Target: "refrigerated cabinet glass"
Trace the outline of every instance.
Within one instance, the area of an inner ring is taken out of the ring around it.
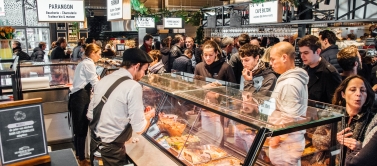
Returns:
[[[233,88],[231,84],[198,80],[191,75],[176,73],[145,76],[140,82],[143,86],[143,95],[144,105],[154,107],[158,115],[152,120],[151,125],[144,135],[150,142],[154,144],[166,155],[179,165],[255,165],[271,165],[271,159],[276,160],[279,153],[290,153],[303,162],[307,162],[317,153],[322,152],[312,147],[311,138],[316,126],[330,125],[333,131],[337,131],[337,122],[341,121],[343,107],[323,104],[317,107],[307,106],[306,115],[293,117],[275,109],[276,99],[266,96],[252,93]],[[281,148],[275,149],[269,143],[269,139],[277,136],[286,141],[293,140],[295,136],[304,140],[296,141],[300,151],[296,153],[287,151],[283,152]],[[336,132],[331,132],[331,147],[336,147]],[[335,155],[328,159],[329,165],[335,165]],[[289,98],[279,102],[292,102]]]

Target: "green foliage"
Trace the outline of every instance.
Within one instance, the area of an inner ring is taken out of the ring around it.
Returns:
[[[204,36],[204,29],[202,24],[201,27],[200,25],[196,31],[196,35],[195,42],[200,45],[202,44]]]
[[[131,2],[132,14],[136,16],[147,16],[155,18],[155,22],[160,22],[162,18],[167,17],[177,17],[182,18],[182,19],[185,23],[190,24],[194,26],[199,26],[201,22],[203,15],[200,11],[194,12],[194,13],[183,10],[185,9],[175,11],[171,11],[165,8],[163,8],[157,11],[153,11],[146,7],[138,0],[131,0]]]

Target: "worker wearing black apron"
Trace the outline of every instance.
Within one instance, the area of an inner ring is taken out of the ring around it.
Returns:
[[[85,144],[86,136],[88,131],[88,127],[89,121],[86,116],[91,95],[92,89],[97,83],[99,79],[96,73],[96,69],[95,64],[101,57],[101,48],[95,44],[91,44],[86,47],[85,55],[88,57],[78,64],[75,70],[73,85],[69,98],[68,108],[71,116],[74,138],[74,144],[76,153],[76,157],[78,158],[80,166],[85,166],[90,165],[85,158]]]
[[[143,51],[138,48],[129,48],[123,54],[123,61],[120,69],[108,75],[99,81],[94,90],[94,94],[90,104],[89,105],[87,117],[91,120],[90,124],[91,134],[91,143],[90,147],[91,155],[91,161],[93,161],[95,151],[96,152],[100,152],[104,166],[116,166],[128,164],[127,156],[124,144],[132,135],[132,131],[141,134],[149,127],[150,119],[155,116],[155,110],[149,107],[144,108],[142,97],[142,87],[138,82],[144,75],[149,65],[153,60]]]

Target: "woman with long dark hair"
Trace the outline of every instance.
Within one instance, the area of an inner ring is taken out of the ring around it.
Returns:
[[[362,77],[358,75],[352,75],[343,80],[335,92],[332,100],[332,104],[343,106],[346,108],[344,113],[345,117],[346,128],[342,130],[337,133],[337,141],[342,145],[343,151],[343,160],[352,152],[357,149],[360,149],[365,137],[365,133],[369,124],[374,116],[371,110],[374,100],[375,95],[371,87],[368,82]],[[314,147],[315,147],[319,150],[328,150],[330,146],[330,125],[318,127],[315,132],[312,139]],[[338,128],[342,129],[340,125]]]

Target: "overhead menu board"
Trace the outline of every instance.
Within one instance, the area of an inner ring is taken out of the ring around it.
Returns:
[[[1,161],[3,165],[30,159],[48,154],[46,140],[43,115],[41,104],[34,104],[36,105],[31,105],[12,107],[8,108],[0,109],[0,126],[2,126],[0,129],[0,147]]]
[[[174,28],[179,29],[183,28],[183,25],[182,18],[164,18],[164,28]]]
[[[155,21],[153,17],[142,17],[138,18],[135,18],[136,22],[136,26],[140,28],[155,28]]]
[[[120,20],[131,19],[131,5],[130,0],[107,0],[107,20],[110,21],[115,21]]]
[[[83,22],[84,20],[85,15],[84,8],[84,1],[82,0],[37,0],[37,5],[38,21],[41,22]]]
[[[251,3],[249,6],[249,22],[250,24],[265,23],[272,23],[281,22],[282,20],[282,5],[277,0],[275,1],[271,1],[260,3]]]

